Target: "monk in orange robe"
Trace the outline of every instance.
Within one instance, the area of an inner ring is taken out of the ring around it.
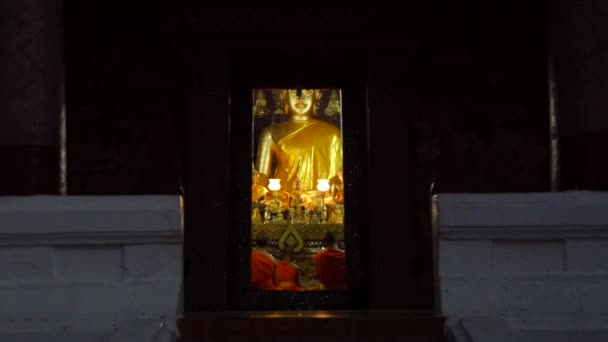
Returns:
[[[268,239],[265,235],[261,234],[256,239],[257,248],[251,253],[251,272],[250,285],[253,290],[267,291],[282,290],[274,283],[274,275],[277,262],[275,258],[267,251]]]
[[[331,232],[327,232],[324,239],[325,245],[324,250],[318,253],[313,256],[313,261],[315,268],[317,277],[320,283],[318,289],[321,290],[346,290],[347,286],[347,276],[345,260],[345,252],[337,247],[337,237]]]
[[[286,245],[282,259],[277,263],[275,274],[275,283],[282,289],[288,291],[301,291],[302,289],[300,283],[300,274],[298,266],[291,261],[293,257],[294,251],[292,247]]]

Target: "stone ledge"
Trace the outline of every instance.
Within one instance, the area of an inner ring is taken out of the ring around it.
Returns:
[[[91,232],[25,233],[0,233],[0,246],[14,247],[23,246],[68,246],[72,245],[76,246],[103,245],[127,245],[150,244],[182,244],[182,238],[180,232],[176,230],[153,231],[147,230],[145,231],[117,231]]]
[[[441,194],[437,195],[437,200],[439,212],[439,225],[443,227],[470,227],[549,226],[571,226],[575,227],[589,225],[596,226],[600,225],[608,226],[608,193],[604,192],[576,191],[541,193],[511,193],[477,194],[467,193]]]
[[[441,226],[439,233],[439,238],[445,240],[555,240],[578,239],[608,239],[608,225],[566,226],[550,226],[549,224],[546,226]]]
[[[63,280],[75,281],[79,280],[96,281],[105,281],[109,280],[118,281],[126,279],[176,279],[181,278],[182,262],[182,243],[155,243],[123,244],[118,242],[114,244],[97,244],[91,240],[87,240],[91,244],[52,246],[48,246],[49,242],[40,241],[41,245],[37,246],[0,246],[0,283],[13,283],[22,284],[39,281],[50,281],[59,282]],[[81,238],[86,239],[86,235]]]
[[[608,310],[606,306],[608,279],[608,192],[573,192],[500,194],[441,194],[437,196],[438,216],[438,261],[441,305],[442,311],[453,323],[448,331],[454,341],[478,342],[517,341],[608,341]]]
[[[182,257],[181,216],[178,196],[32,196],[28,197],[0,197],[0,304],[0,340],[41,341],[168,341],[176,336],[160,330],[160,322],[169,319],[174,323],[181,304]]]
[[[467,318],[460,321],[462,327],[467,333],[470,339],[469,341],[480,342],[524,342],[515,336],[515,334],[505,321],[502,318],[486,317],[480,318]]]
[[[504,316],[505,320],[512,329],[521,330],[543,330],[566,331],[604,331],[608,334],[608,314],[589,314],[573,313],[571,314],[549,315],[532,315]]]
[[[137,320],[118,320],[109,316],[90,316],[84,315],[74,321],[36,320],[25,322],[4,321],[0,320],[0,341],[12,341],[37,342],[41,341],[50,342],[80,342],[87,341],[110,342],[178,342],[178,335],[175,323],[177,318],[173,316],[161,318],[144,318]]]
[[[0,197],[0,234],[17,234],[17,236],[28,233],[46,234],[69,233],[75,232],[80,233],[151,232],[162,232],[167,231],[180,232],[181,223],[179,201],[179,197],[175,195],[147,195],[145,196],[9,196]]]
[[[566,315],[556,316],[544,315],[546,316],[519,317],[515,318],[506,316],[468,316],[451,320],[447,325],[447,334],[450,342],[526,342],[537,341],[566,342],[603,342],[608,340],[608,327],[606,317],[588,316],[574,316]]]
[[[440,273],[442,279],[449,280],[462,280],[479,281],[502,280],[532,280],[543,281],[547,280],[552,281],[572,281],[576,280],[585,281],[604,281],[608,284],[608,272],[595,273],[593,272],[566,272],[562,273],[558,272],[552,273],[496,273],[479,274],[449,273]]]
[[[146,281],[100,282],[95,283],[67,282],[5,285],[0,286],[0,321],[7,321],[11,320],[15,322],[32,320],[41,321],[62,321],[69,322],[93,315],[111,318],[115,320],[125,320],[149,317],[158,317],[176,315],[180,304],[181,278],[170,280],[163,280],[155,279]]]

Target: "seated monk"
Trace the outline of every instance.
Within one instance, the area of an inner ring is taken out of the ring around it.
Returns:
[[[300,272],[298,266],[291,262],[294,254],[294,249],[290,246],[285,246],[282,259],[277,263],[275,274],[275,282],[281,289],[289,291],[298,291],[302,290],[300,283]]]
[[[317,277],[320,283],[318,289],[321,290],[346,290],[347,286],[345,256],[345,252],[337,247],[337,238],[335,234],[331,232],[327,232],[324,239],[325,246],[324,250],[318,253],[313,256],[313,261],[315,268]]]
[[[276,260],[266,249],[268,245],[268,240],[267,236],[263,234],[259,234],[256,240],[256,247],[251,254],[251,272],[250,285],[253,290],[267,291],[280,290],[276,285],[274,281],[274,274],[276,266]]]

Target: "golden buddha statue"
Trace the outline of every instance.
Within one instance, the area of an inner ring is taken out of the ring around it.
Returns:
[[[257,171],[261,174],[258,183],[266,186],[268,178],[281,178],[282,191],[292,192],[295,188],[295,183],[299,178],[302,191],[316,190],[317,179],[328,179],[338,174],[342,167],[343,155],[340,129],[329,123],[311,118],[318,109],[321,91],[312,89],[291,89],[280,92],[284,98],[290,119],[284,122],[271,124],[262,131],[259,138],[257,154]]]
[[[255,169],[252,169],[252,191],[251,189],[252,198],[251,196],[252,203],[257,203],[263,200],[264,200],[265,196],[268,191],[264,186],[258,184],[258,180],[260,175],[258,173]]]

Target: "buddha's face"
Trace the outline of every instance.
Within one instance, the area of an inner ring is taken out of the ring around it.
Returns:
[[[288,104],[292,112],[297,115],[306,115],[310,113],[313,108],[314,100],[314,91],[311,89],[303,89],[301,96],[297,96],[297,93],[295,89],[289,89],[288,92]]]

